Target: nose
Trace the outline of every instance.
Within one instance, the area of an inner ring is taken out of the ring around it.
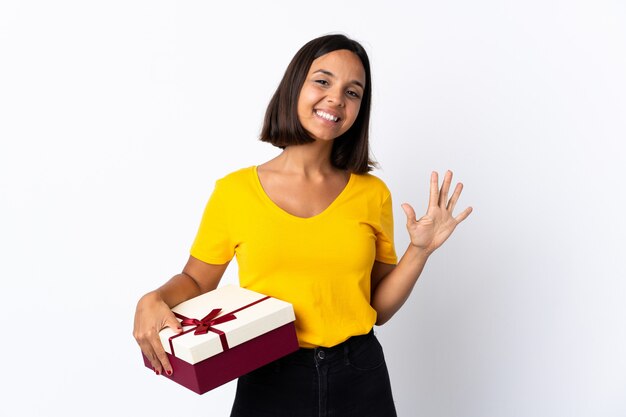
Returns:
[[[343,92],[338,89],[333,89],[329,91],[328,90],[327,101],[329,103],[331,103],[339,107],[343,107],[345,105],[344,101]]]

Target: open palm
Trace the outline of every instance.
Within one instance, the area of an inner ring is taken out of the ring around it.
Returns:
[[[461,193],[463,186],[461,182],[457,184],[452,195],[448,202],[448,195],[453,175],[451,171],[447,171],[440,191],[438,188],[438,173],[434,171],[431,175],[430,184],[430,195],[429,202],[426,214],[419,219],[416,218],[415,210],[407,202],[401,205],[407,217],[407,229],[410,236],[411,244],[425,251],[429,254],[433,252],[443,244],[453,232],[457,225],[467,218],[472,211],[471,207],[467,208],[457,216],[453,218],[453,211]]]

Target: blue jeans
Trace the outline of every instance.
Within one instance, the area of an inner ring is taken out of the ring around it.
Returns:
[[[239,378],[231,417],[395,417],[396,413],[387,369],[381,345],[372,332],[366,335],[353,337],[338,345],[331,348],[302,349]]]

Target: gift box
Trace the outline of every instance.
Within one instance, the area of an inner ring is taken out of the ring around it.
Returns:
[[[286,302],[233,285],[228,285],[206,293],[175,306],[172,310],[183,326],[183,333],[177,333],[169,328],[163,329],[159,335],[174,371],[172,376],[162,375],[201,395],[210,390],[299,349],[294,323],[295,317],[292,305]],[[152,365],[144,355],[144,364],[152,370]]]

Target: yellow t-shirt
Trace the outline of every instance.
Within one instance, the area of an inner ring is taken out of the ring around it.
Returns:
[[[292,303],[294,307],[298,339],[301,347],[334,346],[352,336],[367,333],[375,324],[376,312],[370,305],[371,270],[375,260],[390,264],[397,263],[393,240],[393,225],[391,195],[384,182],[371,174],[352,174],[344,190],[322,213],[307,219],[289,214],[274,203],[263,190],[254,166],[236,171],[217,181],[202,218],[198,233],[191,249],[191,256],[208,263],[222,264],[230,261],[236,254],[239,270],[239,280],[242,287]]]

